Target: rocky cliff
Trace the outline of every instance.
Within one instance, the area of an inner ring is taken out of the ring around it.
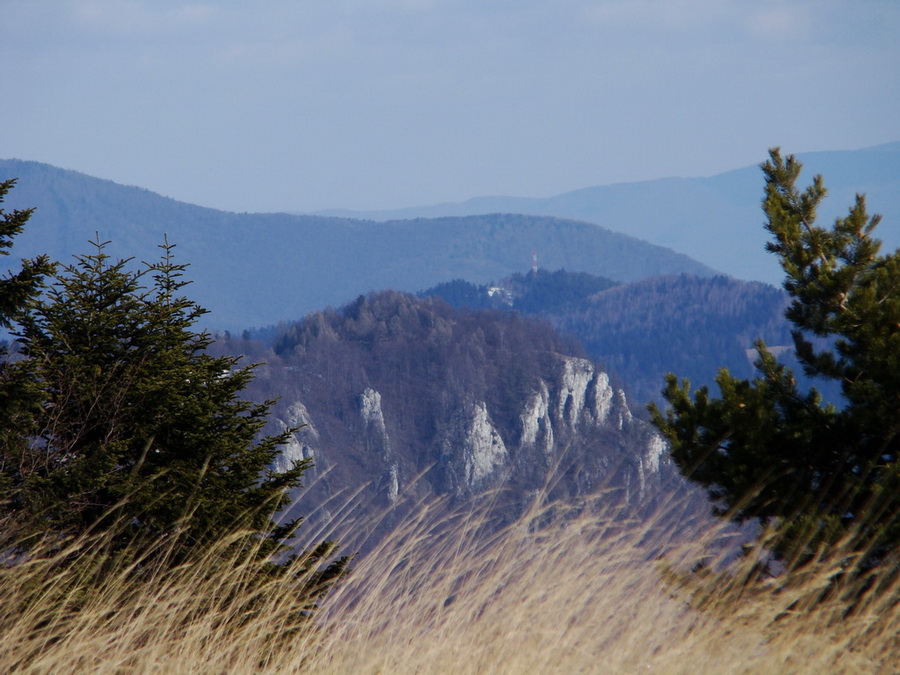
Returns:
[[[498,488],[507,507],[543,491],[549,496],[579,496],[607,488],[626,503],[637,505],[653,500],[675,473],[664,452],[664,443],[651,427],[633,414],[623,393],[603,370],[561,339],[547,324],[508,312],[458,310],[441,301],[388,292],[367,296],[342,309],[314,314],[284,329],[255,384],[257,396],[282,396],[274,412],[278,429],[297,428],[278,465],[312,457],[315,463],[301,509],[331,517],[354,495],[374,509],[441,496],[456,503]]]

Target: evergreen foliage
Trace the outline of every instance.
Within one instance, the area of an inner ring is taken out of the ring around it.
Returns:
[[[211,336],[192,327],[206,311],[183,295],[185,265],[173,262],[173,246],[166,242],[157,263],[137,265],[130,260],[111,260],[98,239],[93,251],[60,268],[42,297],[30,300],[28,310],[15,315],[22,357],[3,372],[3,392],[27,375],[29,384],[28,411],[6,427],[0,448],[0,488],[7,522],[29,536],[34,547],[46,547],[82,534],[104,532],[111,552],[145,556],[149,547],[164,550],[169,565],[226,540],[259,560],[292,558],[286,546],[301,521],[277,523],[275,517],[288,503],[290,490],[300,485],[308,460],[279,473],[270,467],[292,430],[276,436],[260,436],[272,402],[252,403],[240,397],[252,378],[253,367],[238,367],[238,358],[210,355]],[[318,571],[312,577],[322,592],[344,570],[347,558],[327,562],[335,546],[325,541],[303,555]]]
[[[664,394],[669,406],[665,414],[651,404],[652,419],[670,442],[672,456],[684,474],[707,488],[718,513],[739,520],[758,518],[777,527],[774,551],[787,565],[801,564],[817,553],[848,543],[857,554],[853,569],[865,570],[891,558],[900,540],[900,437],[900,251],[880,256],[880,242],[871,236],[881,217],[867,215],[865,197],[858,194],[854,207],[829,230],[815,225],[816,211],[826,192],[820,175],[802,192],[796,185],[802,166],[792,155],[784,159],[776,148],[762,167],[766,180],[764,208],[772,240],[767,249],[777,255],[786,275],[783,287],[793,299],[785,314],[792,324],[796,356],[806,375],[824,382],[839,382],[846,406],[825,405],[815,387],[801,392],[790,369],[779,363],[760,340],[757,377],[751,381],[735,378],[725,368],[718,374],[719,398],[702,386],[691,396],[689,381],[667,376]]]
[[[0,280],[0,327],[8,329],[18,312],[25,308],[28,302],[40,289],[43,277],[53,271],[53,266],[45,255],[31,260],[23,260],[21,270]],[[14,237],[21,233],[34,210],[33,209],[17,210],[7,213],[0,207],[0,255],[8,256]],[[0,183],[0,205],[5,201],[5,197],[17,182],[14,178]]]
[[[21,429],[38,412],[41,401],[41,393],[34,380],[32,363],[27,361],[11,361],[6,345],[0,343],[0,450],[4,450],[0,460],[0,490],[5,490],[7,483],[6,469],[9,459],[4,448],[15,446],[20,440],[16,430]],[[29,260],[23,260],[21,269],[0,279],[0,329],[8,330],[27,309],[42,287],[44,276],[53,272],[54,267],[45,255]],[[17,210],[7,213],[0,207],[0,255],[8,256],[15,236],[20,234],[33,213],[33,209]],[[16,183],[15,179],[0,182],[0,205]]]

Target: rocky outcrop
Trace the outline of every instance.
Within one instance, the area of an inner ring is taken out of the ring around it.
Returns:
[[[381,395],[373,389],[367,387],[360,396],[360,413],[365,426],[365,436],[368,450],[380,453],[387,460],[390,455],[390,442],[387,432],[381,402]]]
[[[384,468],[378,486],[387,497],[389,502],[394,503],[398,499],[400,482],[398,465],[394,459],[382,409],[380,393],[371,388],[366,388],[359,397],[360,413],[364,426],[364,440],[367,453],[379,455]]]
[[[666,449],[663,439],[631,414],[624,392],[611,387],[609,376],[586,359],[555,354],[551,376],[538,379],[532,390],[523,396],[515,423],[504,428],[495,421],[491,401],[451,400],[446,408],[432,412],[443,422],[436,427],[435,437],[415,439],[419,448],[438,447],[435,471],[426,471],[424,482],[432,493],[471,495],[511,480],[540,487],[534,477],[565,457],[574,463],[580,454],[586,456],[575,482],[581,486],[599,485],[607,473],[624,470],[622,485],[630,498],[643,496],[657,483]],[[331,443],[327,453],[335,463],[354,462],[371,468],[367,473],[376,491],[393,504],[405,488],[403,476],[416,476],[424,470],[419,458],[396,452],[389,431],[391,409],[384,410],[381,393],[368,386],[357,397],[360,425],[351,428],[358,435],[344,448]],[[277,465],[280,469],[294,460],[314,457],[322,440],[303,402],[293,401],[281,426],[306,425],[292,437]],[[357,456],[351,448],[361,448]]]
[[[655,483],[655,479],[660,475],[661,464],[667,456],[666,454],[667,446],[665,441],[660,435],[653,433],[649,437],[645,445],[639,455],[639,477],[641,496],[645,495],[650,487]]]
[[[280,433],[292,429],[296,429],[289,438],[280,455],[276,458],[274,467],[277,471],[282,472],[290,468],[297,462],[314,458],[317,453],[316,449],[319,445],[320,437],[318,432],[312,423],[306,406],[301,401],[294,401],[286,409],[282,416],[273,420]]]
[[[607,374],[597,369],[590,360],[559,355],[558,377],[549,384],[541,379],[538,392],[527,402],[521,416],[523,445],[533,445],[537,442],[539,431],[543,429],[544,449],[552,449],[555,427],[557,435],[565,430],[572,432],[579,428],[597,428],[605,426],[613,410],[621,418],[632,419],[623,391],[614,392]]]
[[[526,401],[520,418],[521,430],[521,447],[525,450],[537,448],[547,455],[551,455],[554,448],[554,438],[553,423],[550,412],[551,408],[549,391],[546,383],[541,379],[539,390],[530,396]]]
[[[321,313],[292,328],[283,346],[285,357],[270,359],[266,368],[273,388],[259,393],[268,399],[290,390],[277,406],[280,428],[305,423],[285,449],[279,467],[299,458],[315,457],[316,469],[307,482],[306,497],[298,512],[304,515],[325,505],[339,509],[342,499],[356,499],[402,520],[401,504],[429,501],[437,496],[454,503],[486,493],[512,511],[535,494],[576,497],[599,493],[620,494],[628,503],[640,503],[674,472],[659,435],[631,411],[623,391],[614,387],[608,374],[570,348],[548,325],[503,312],[472,313],[454,309],[442,303],[386,293],[357,300],[339,312]]]
[[[502,467],[507,463],[508,453],[502,437],[492,423],[485,402],[480,402],[474,406],[471,420],[466,431],[464,444],[460,450],[463,457],[463,485],[471,491],[480,487]]]

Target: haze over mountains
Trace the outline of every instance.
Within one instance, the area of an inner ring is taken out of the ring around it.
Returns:
[[[176,245],[176,259],[190,263],[191,296],[213,312],[206,320],[208,327],[233,330],[297,319],[312,311],[343,304],[368,291],[382,289],[416,291],[456,277],[482,283],[530,268],[532,249],[539,252],[541,266],[590,272],[620,281],[630,281],[660,274],[713,274],[713,270],[681,254],[590,224],[544,216],[494,215],[382,222],[283,214],[235,214],[178,202],[139,188],[126,186],[34,162],[0,159],[0,176],[20,179],[3,206],[7,209],[37,207],[26,231],[14,241],[13,259],[45,253],[57,260],[68,261],[73,254],[88,252],[97,232],[102,240],[112,240],[108,251],[112,256],[154,260],[165,235]]]
[[[779,285],[783,276],[774,258],[765,252],[766,233],[760,208],[764,179],[758,166],[749,166],[709,177],[695,178],[665,178],[657,180],[590,187],[545,198],[479,197],[462,202],[379,211],[332,210],[326,214],[377,220],[423,217],[429,218],[500,212],[546,215],[586,221],[675,250],[737,278]],[[831,224],[835,218],[845,215],[857,192],[867,193],[869,211],[885,216],[879,235],[891,251],[900,245],[900,141],[859,150],[797,153],[804,166],[800,185],[808,185],[815,174],[822,174],[829,193],[820,216],[820,223]]]
[[[534,250],[542,268],[587,272],[619,281],[633,281],[662,274],[712,275],[717,271],[779,285],[781,276],[773,257],[764,251],[766,237],[759,208],[762,180],[758,167],[747,167],[708,178],[676,178],[587,188],[545,199],[477,198],[463,203],[355,214],[372,220],[320,215],[237,214],[181,203],[154,193],[38,163],[18,160],[0,160],[0,176],[21,179],[8,198],[5,208],[38,208],[29,228],[15,243],[14,258],[46,253],[61,261],[89,250],[89,239],[111,240],[110,254],[152,259],[165,234],[176,245],[179,258],[191,264],[192,294],[212,312],[206,323],[213,328],[236,329],[294,319],[326,306],[339,306],[368,291],[387,288],[413,292],[457,278],[481,284],[529,269]],[[871,211],[885,215],[879,234],[889,249],[900,245],[900,142],[854,151],[801,154],[806,166],[804,182],[820,171],[831,193],[821,220],[826,223],[846,211],[856,192],[867,192]]]

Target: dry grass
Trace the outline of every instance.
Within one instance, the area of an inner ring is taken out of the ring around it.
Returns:
[[[853,615],[845,616],[845,601],[820,601],[837,567],[824,560],[797,584],[749,582],[738,564],[682,586],[673,570],[688,570],[708,555],[715,532],[696,533],[689,546],[675,540],[671,515],[643,525],[581,504],[577,514],[538,509],[491,536],[484,536],[484,519],[475,513],[459,513],[453,518],[425,508],[408,518],[390,539],[356,565],[351,578],[337,589],[312,621],[299,615],[297,585],[283,579],[254,586],[252,564],[213,553],[167,572],[139,579],[131,567],[91,580],[97,590],[83,593],[92,566],[60,567],[52,559],[21,562],[4,568],[0,582],[0,672],[176,672],[455,673],[746,673],[897,672],[899,611],[884,598],[899,597],[896,587],[866,600]],[[820,598],[816,612],[804,608],[809,597]],[[81,553],[87,562],[99,554],[89,547]]]

